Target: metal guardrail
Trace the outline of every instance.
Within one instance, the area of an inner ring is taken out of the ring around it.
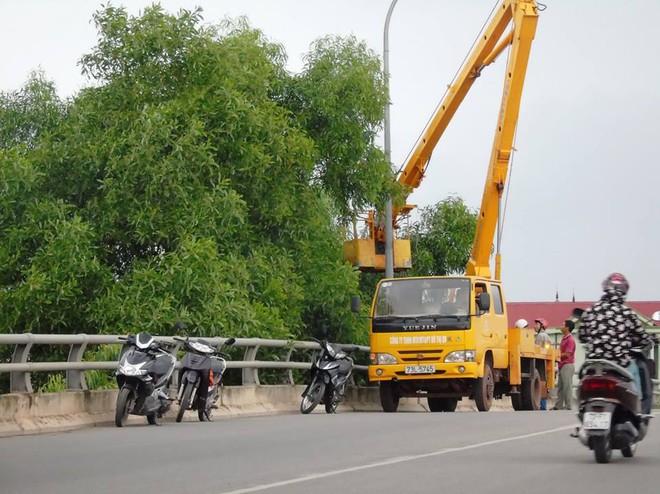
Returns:
[[[11,363],[0,363],[0,373],[6,372],[10,373],[10,392],[33,392],[30,373],[35,372],[66,372],[67,390],[88,390],[84,371],[95,370],[114,370],[117,366],[117,361],[81,361],[88,345],[112,344],[119,345],[124,344],[119,335],[89,335],[85,334],[65,335],[35,334],[24,333],[0,335],[0,345],[15,345]],[[238,338],[232,346],[245,348],[243,361],[227,360],[227,368],[242,368],[242,385],[260,384],[259,369],[287,369],[289,382],[295,384],[293,369],[310,369],[314,351],[321,349],[317,342],[248,338]],[[70,347],[67,362],[30,362],[30,349],[35,345],[66,345]],[[287,349],[285,360],[276,361],[257,360],[260,348]],[[166,344],[168,351],[176,356],[183,344],[172,337],[154,337],[158,341]],[[292,361],[291,358],[295,350],[311,350],[310,361]],[[339,344],[342,349],[356,348],[361,352],[368,353],[370,349],[366,346]],[[221,345],[228,338],[204,338],[214,345]],[[654,379],[654,396],[660,396],[660,380]],[[366,371],[368,366],[356,365],[355,370]],[[178,375],[174,372],[173,380],[176,387]],[[177,369],[180,364],[177,360]]]
[[[83,355],[89,345],[113,344],[122,345],[126,342],[121,340],[119,335],[90,335],[84,334],[64,335],[36,334],[25,333],[17,334],[0,335],[0,345],[15,345],[11,363],[0,363],[0,373],[6,372],[10,373],[10,392],[33,392],[30,373],[41,371],[52,372],[65,371],[67,389],[72,390],[88,389],[85,377],[85,371],[94,370],[114,370],[117,366],[117,361],[82,361]],[[247,338],[237,338],[232,347],[245,347],[243,361],[227,360],[227,368],[242,368],[242,385],[259,384],[259,369],[288,369],[289,383],[294,384],[293,369],[310,369],[314,351],[321,349],[317,342]],[[34,345],[66,345],[70,347],[67,362],[30,362],[30,351]],[[258,360],[258,351],[263,348],[287,350],[285,358],[279,361]],[[165,349],[176,356],[184,344],[171,337],[153,337],[158,341],[165,344]],[[292,361],[291,358],[295,350],[311,350],[310,361]],[[369,353],[369,347],[343,344],[336,345],[343,349],[356,349],[361,352]],[[225,342],[228,338],[204,338],[215,346]],[[355,370],[366,371],[368,366],[355,365]],[[179,377],[175,371],[173,375],[174,385]],[[177,369],[180,364],[177,360]]]

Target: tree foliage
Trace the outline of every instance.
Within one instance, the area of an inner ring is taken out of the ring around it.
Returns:
[[[366,343],[365,324],[349,313],[349,299],[358,289],[358,273],[343,261],[340,224],[359,208],[394,192],[391,173],[374,141],[380,127],[386,94],[377,56],[353,38],[322,38],[311,50],[301,74],[287,73],[285,52],[242,19],[215,26],[203,25],[200,9],[171,15],[154,5],[138,17],[130,17],[123,8],[107,7],[94,14],[98,35],[97,47],[81,58],[81,68],[92,84],[64,103],[42,74],[34,74],[19,92],[1,94],[0,151],[0,231],[4,240],[0,249],[0,332],[122,332],[146,330],[165,335],[177,319],[186,323],[191,333],[273,337],[307,337],[327,325],[334,339]]]
[[[317,41],[306,58],[305,72],[292,80],[286,103],[316,143],[317,159],[314,177],[332,197],[339,216],[345,223],[354,217],[354,213],[374,204],[382,206],[385,196],[399,193],[392,178],[392,172],[381,151],[372,144],[382,124],[387,97],[384,77],[375,54],[353,37],[343,38],[326,37]]]
[[[34,149],[37,140],[44,134],[56,128],[62,121],[65,111],[65,104],[57,96],[54,84],[48,80],[43,72],[37,71],[31,74],[27,83],[20,90],[0,94],[0,149],[5,150],[15,147],[30,150]]]
[[[470,254],[477,222],[477,214],[466,206],[460,197],[451,196],[436,204],[422,209],[420,213],[420,219],[412,225],[411,237],[412,257],[413,268],[410,274],[414,276],[429,276],[436,275],[440,276],[464,273]]]

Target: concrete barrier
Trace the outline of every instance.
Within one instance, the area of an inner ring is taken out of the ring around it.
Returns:
[[[0,395],[0,437],[57,432],[96,426],[113,422],[117,390],[86,390],[38,394],[20,393]],[[213,412],[216,418],[252,415],[298,412],[304,385],[280,385],[276,386],[246,386],[224,387],[220,407]],[[339,411],[350,412],[381,412],[377,387],[355,387],[348,389],[346,399],[340,404]],[[428,411],[426,399],[402,398],[398,409],[403,412],[421,412]],[[494,401],[491,411],[511,410],[510,399]],[[462,399],[456,411],[477,411],[472,400]],[[184,417],[185,421],[197,421],[197,412],[188,411]],[[129,416],[129,424],[147,422],[145,417]],[[174,421],[176,404],[165,417],[165,421]],[[325,413],[322,405],[312,413]]]

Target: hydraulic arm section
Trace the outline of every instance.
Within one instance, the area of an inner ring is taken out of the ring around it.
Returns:
[[[537,24],[538,8],[536,0],[505,0],[499,6],[454,80],[396,180],[412,192],[420,185],[435,146],[470,89],[485,67],[491,64],[507,47],[511,47],[487,178],[471,255],[466,274],[490,278],[489,260],[496,229],[499,222],[500,203],[508,171],[511,153],[529,55]],[[354,238],[344,243],[344,257],[363,271],[383,271],[385,267],[385,229],[383,223],[378,221],[383,215],[370,210],[367,221],[367,238]],[[408,238],[395,238],[393,245],[395,271],[411,268],[410,243]],[[412,210],[415,206],[408,205],[393,210],[394,231],[398,228],[398,219]],[[500,256],[498,243],[495,278],[499,279]]]

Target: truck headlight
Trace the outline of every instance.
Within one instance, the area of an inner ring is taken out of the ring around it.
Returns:
[[[372,364],[380,365],[393,364],[398,364],[397,359],[393,355],[386,353],[373,353],[369,355]]]
[[[455,351],[450,353],[445,356],[444,363],[450,363],[475,362],[475,354],[476,354],[475,350],[463,350],[459,351]]]

